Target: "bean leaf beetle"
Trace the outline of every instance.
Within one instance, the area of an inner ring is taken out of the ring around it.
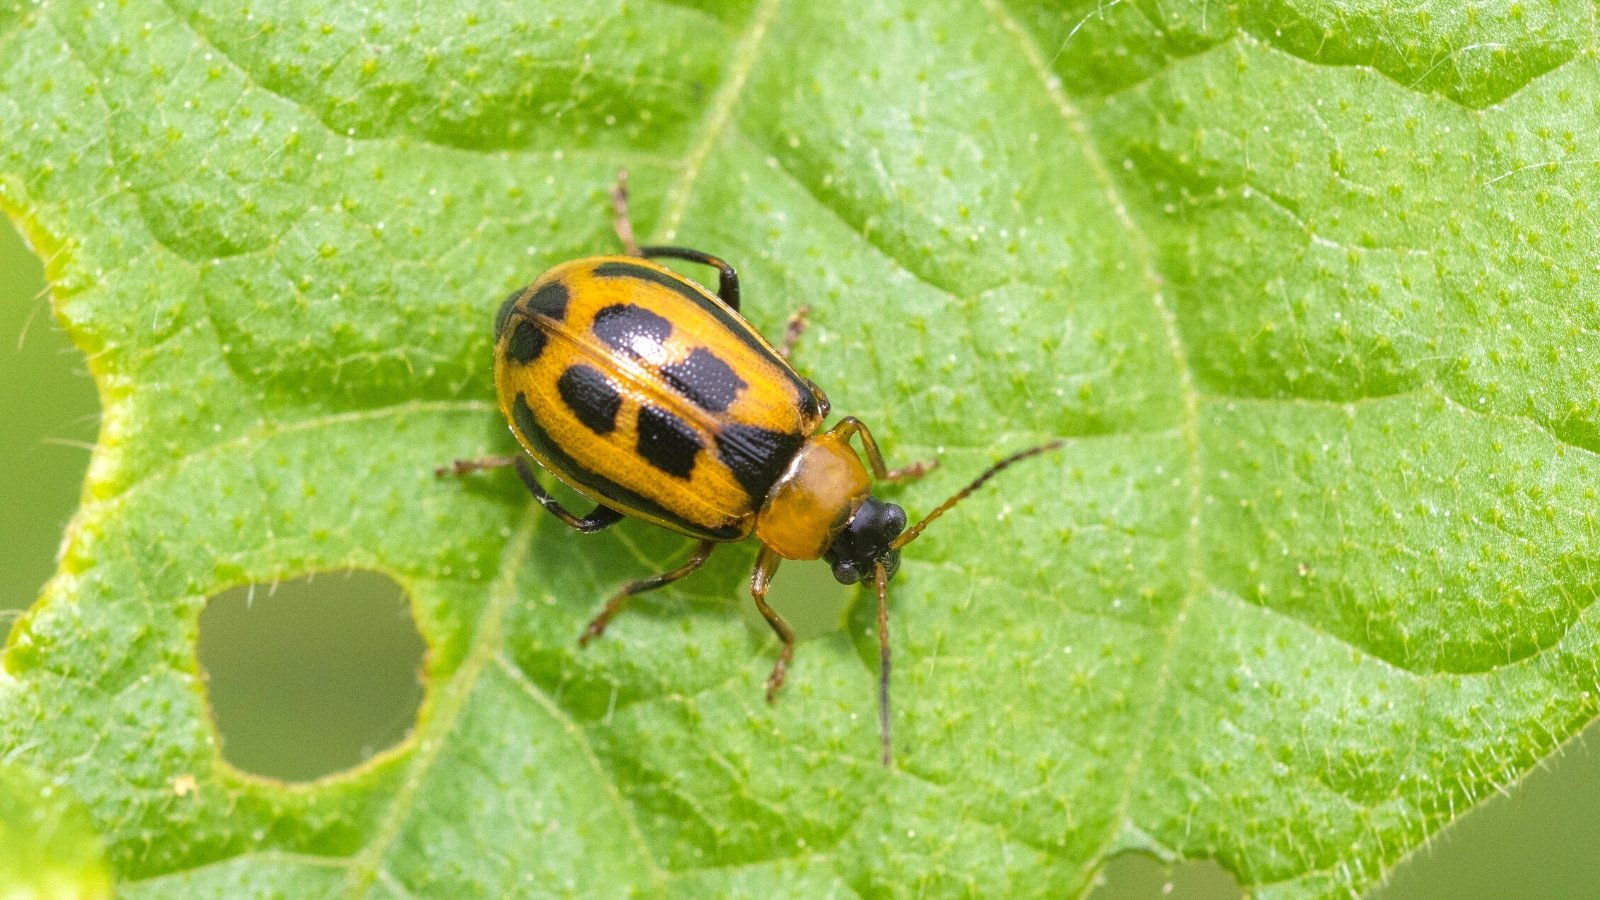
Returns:
[[[820,432],[830,407],[824,391],[789,365],[792,351],[805,326],[805,306],[790,319],[783,345],[776,348],[740,315],[740,285],[734,266],[708,253],[680,247],[637,245],[628,218],[625,170],[612,191],[613,224],[626,254],[579,259],[558,265],[504,300],[495,320],[495,383],[500,407],[526,455],[455,461],[439,475],[512,465],[536,500],[562,522],[582,533],[596,533],[630,515],[699,540],[688,561],[674,570],[627,584],[608,600],[580,637],[582,645],[601,635],[631,597],[678,581],[704,565],[716,545],[755,536],[761,545],[749,586],[755,605],[782,643],[765,692],[770,703],[782,687],[794,652],[795,632],[765,600],[780,561],[826,559],[841,584],[870,580],[876,589],[880,666],[879,700],[882,763],[892,765],[889,698],[890,658],[886,585],[898,569],[901,550],[937,519],[1004,468],[1062,445],[1059,439],[1018,451],[998,461],[909,529],[903,508],[871,496],[871,479],[892,483],[918,477],[933,467],[927,462],[890,470],[865,423],[851,416]],[[586,516],[571,513],[540,484],[528,457],[596,505]],[[716,293],[654,261],[660,257],[705,264],[720,273]],[[859,437],[866,464],[850,443]]]

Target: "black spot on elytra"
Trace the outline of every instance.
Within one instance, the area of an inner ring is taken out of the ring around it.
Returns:
[[[775,482],[787,467],[806,439],[803,435],[772,430],[748,425],[734,423],[723,426],[716,437],[718,454],[745,490],[755,506],[759,506]]]
[[[637,450],[646,461],[662,471],[680,478],[687,478],[694,467],[697,455],[704,445],[694,429],[676,415],[656,407],[646,406],[639,409]]]
[[[506,352],[510,359],[519,364],[526,365],[537,359],[547,344],[548,336],[534,320],[520,317],[513,326],[507,343]]]
[[[494,329],[494,335],[497,342],[501,336],[508,321],[515,309],[517,301],[525,289],[520,289],[511,293],[501,305],[496,315]]]
[[[570,296],[569,288],[562,281],[553,281],[539,287],[528,300],[527,307],[529,311],[554,321],[561,321],[565,317]]]
[[[614,431],[616,415],[621,405],[622,399],[619,391],[603,373],[593,367],[579,364],[567,368],[558,379],[557,387],[562,400],[580,421],[598,436]]]
[[[593,333],[609,347],[632,356],[640,356],[638,349],[640,344],[663,345],[672,331],[672,325],[668,320],[645,308],[630,304],[614,304],[601,308],[594,316]]]
[[[683,361],[662,367],[661,372],[666,381],[702,409],[719,413],[725,411],[748,385],[726,362],[705,348],[697,348]]]
[[[626,262],[606,262],[598,265],[592,270],[594,275],[601,277],[629,278],[654,284],[673,291],[720,322],[735,338],[755,352],[772,360],[788,373],[790,367],[767,346],[751,335],[752,326],[737,314],[710,296],[708,292],[681,276],[636,263]],[[798,375],[789,373],[788,378],[802,396],[809,392],[804,382]]]
[[[535,450],[535,454],[561,474],[606,500],[608,504],[654,517],[689,535],[721,541],[737,540],[744,532],[738,524],[711,529],[695,524],[657,503],[585,467],[553,441],[534,416],[524,394],[518,393],[512,405],[512,419],[523,439]]]

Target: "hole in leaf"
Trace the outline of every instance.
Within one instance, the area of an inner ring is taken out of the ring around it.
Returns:
[[[406,594],[393,580],[371,571],[325,573],[272,586],[257,584],[234,589],[212,598],[200,618],[199,661],[208,683],[208,697],[225,760],[245,772],[288,780],[309,780],[354,766],[400,741],[414,725],[422,697],[421,673],[425,646],[416,629]]]
[[[1090,900],[1146,900],[1153,897],[1168,900],[1237,900],[1244,895],[1235,877],[1212,860],[1193,860],[1173,864],[1165,863],[1148,854],[1134,852],[1121,854],[1111,859],[1096,877],[1096,883],[1089,895]]]
[[[0,613],[29,606],[54,568],[63,528],[76,506],[98,423],[98,399],[82,356],[58,325],[50,307],[42,263],[7,219],[0,218],[0,373],[0,473],[0,533],[7,537],[6,553],[0,555]],[[0,636],[8,617],[0,614]]]

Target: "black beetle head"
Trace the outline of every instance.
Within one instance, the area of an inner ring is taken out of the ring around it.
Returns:
[[[869,496],[823,555],[831,565],[834,577],[842,584],[853,584],[869,577],[876,562],[882,562],[889,577],[893,577],[899,566],[900,550],[890,548],[890,544],[906,528],[907,518],[903,509],[897,505],[881,501]]]

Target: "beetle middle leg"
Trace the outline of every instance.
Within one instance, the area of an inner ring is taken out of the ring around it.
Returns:
[[[591,621],[579,639],[580,646],[586,645],[593,639],[602,635],[610,621],[623,609],[627,601],[633,596],[665,586],[683,578],[698,569],[707,561],[715,546],[715,541],[701,540],[689,560],[680,567],[653,577],[629,583],[607,601],[601,612]]]
[[[637,242],[629,211],[627,179],[627,169],[621,169],[610,195],[613,211],[613,227],[627,255],[648,258],[664,257],[681,259],[710,266],[719,271],[718,297],[735,312],[740,309],[740,291],[739,280],[735,267],[719,257],[689,248],[669,246],[640,246]]]
[[[740,308],[740,286],[738,274],[733,266],[721,258],[701,251],[682,247],[653,245],[638,248],[638,254],[646,258],[667,257],[703,264],[717,269],[719,273],[718,297],[731,309],[737,312]]]
[[[769,703],[774,701],[785,681],[788,664],[792,661],[796,635],[791,627],[765,600],[773,576],[783,558],[770,548],[763,546],[758,556],[751,580],[751,594],[758,609],[781,641],[779,656],[769,677],[766,697]]]
[[[876,478],[882,481],[895,482],[909,481],[919,477],[938,466],[937,460],[915,462],[893,470],[888,469],[880,450],[865,423],[853,416],[846,416],[828,433],[840,435],[847,443],[850,437],[859,435],[868,461]]]

